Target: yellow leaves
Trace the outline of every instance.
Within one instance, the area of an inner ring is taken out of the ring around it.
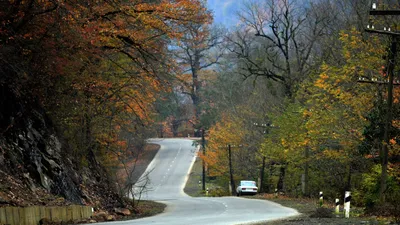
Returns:
[[[162,33],[170,38],[178,39],[182,37],[184,29],[179,29],[179,25],[184,25],[191,22],[206,23],[210,21],[211,17],[202,6],[199,0],[165,1],[166,0],[155,3],[138,3],[133,6],[127,5],[121,9],[125,11],[135,19],[135,23],[141,23],[144,28],[148,30],[152,30],[154,34],[160,32]]]
[[[317,158],[331,159],[334,160],[345,162],[348,160],[349,160],[348,155],[345,151],[341,150],[325,149],[327,150],[322,151],[321,153],[317,155]]]
[[[243,128],[243,120],[224,114],[222,117],[221,121],[217,123],[212,127],[210,128],[207,143],[207,152],[206,156],[200,155],[205,161],[209,170],[209,173],[215,175],[221,175],[227,172],[227,155],[228,145],[234,146],[236,147],[232,147],[232,151],[238,151],[241,149],[237,147],[242,145],[245,138],[246,134]]]
[[[324,78],[323,78],[316,80],[316,81],[314,85],[319,88],[324,89],[325,89],[329,86],[326,84],[326,82]]]
[[[321,75],[320,73],[320,78],[324,80],[328,79],[329,77],[326,73],[322,73]]]
[[[389,176],[391,176],[395,178],[397,182],[400,182],[400,163],[398,162],[396,163],[389,163],[388,168],[388,172]]]
[[[308,110],[309,109],[304,109],[302,115],[303,113],[303,117],[306,118],[312,116],[312,111]]]
[[[333,91],[333,95],[339,96],[341,93],[342,92],[340,88],[337,89]],[[337,83],[336,82],[336,84],[337,84]]]
[[[342,54],[344,61],[343,65],[335,66],[324,63],[320,68],[320,70],[313,82],[306,84],[303,88],[309,95],[307,99],[307,104],[311,107],[307,110],[303,111],[303,117],[307,120],[305,127],[307,130],[309,139],[306,138],[304,142],[299,142],[298,146],[304,145],[309,146],[316,151],[321,151],[321,147],[331,142],[339,143],[340,149],[330,149],[329,146],[323,149],[319,157],[343,160],[348,160],[349,153],[356,150],[358,146],[363,139],[363,131],[367,123],[366,117],[372,108],[376,91],[375,86],[368,86],[364,84],[357,83],[358,76],[365,76],[371,74],[379,74],[381,64],[376,62],[381,61],[382,51],[383,48],[378,39],[374,39],[367,42],[363,40],[359,32],[354,29],[348,32],[341,32],[340,39],[343,44]]]
[[[287,143],[284,138],[281,138],[281,143],[284,147]]]
[[[340,33],[339,40],[343,42],[347,41],[346,40],[349,36],[349,34],[344,31],[341,31]]]

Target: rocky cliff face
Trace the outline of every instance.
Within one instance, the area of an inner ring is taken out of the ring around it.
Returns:
[[[84,203],[114,206],[117,202],[118,198],[108,184],[108,180],[104,178],[104,172],[99,165],[91,165],[87,168],[78,171],[68,153],[67,145],[60,140],[55,131],[51,122],[42,109],[36,105],[20,99],[12,90],[0,85],[0,103],[1,107],[0,114],[0,205],[12,205],[19,206],[40,204],[57,205],[71,203],[80,204]]]

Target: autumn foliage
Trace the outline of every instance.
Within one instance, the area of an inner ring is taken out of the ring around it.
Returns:
[[[220,120],[210,129],[207,155],[202,157],[209,167],[209,174],[215,176],[228,176],[226,143],[255,145],[257,152],[249,152],[244,149],[236,150],[233,155],[236,180],[254,178],[253,172],[256,171],[256,179],[263,170],[264,191],[277,189],[290,195],[315,196],[320,190],[324,190],[324,196],[331,198],[342,196],[345,190],[352,190],[354,194],[353,203],[360,205],[371,206],[377,203],[380,178],[378,174],[380,167],[380,153],[383,143],[383,127],[387,111],[385,101],[387,97],[386,84],[387,80],[386,71],[382,69],[382,65],[386,65],[387,45],[386,40],[375,36],[366,39],[363,34],[354,29],[339,32],[340,47],[337,59],[323,62],[303,80],[296,83],[297,90],[292,98],[288,98],[277,106],[267,109],[263,127],[245,125],[252,124],[251,119],[257,116],[250,114],[241,114],[246,110],[251,111],[253,106],[249,103],[234,104],[229,114],[223,112]],[[399,168],[398,159],[399,154],[398,139],[399,131],[398,112],[399,94],[398,85],[394,87],[394,118],[391,125],[390,135],[388,179],[389,184],[387,194],[391,204],[396,205],[398,201]],[[254,130],[264,128],[264,136],[259,143]],[[244,172],[243,161],[253,165],[251,170]],[[247,152],[247,158],[237,156],[242,152]],[[359,82],[366,80],[374,82]],[[248,102],[252,102],[251,95]],[[233,91],[228,89],[229,94]]]
[[[83,160],[93,152],[105,161],[114,161],[134,147],[140,147],[146,137],[146,128],[152,121],[154,116],[153,105],[160,91],[170,91],[168,79],[177,68],[174,60],[170,57],[168,48],[172,40],[178,41],[184,34],[189,24],[206,23],[211,18],[201,2],[197,0],[162,1],[144,1],[140,0],[122,1],[38,1],[34,0],[22,1],[11,0],[0,2],[0,59],[2,75],[0,84],[12,90],[19,96],[33,103],[37,102],[45,108],[58,126],[74,150],[74,155]]]
[[[229,171],[228,162],[228,145],[230,145],[234,152],[241,151],[237,147],[241,145],[245,134],[243,129],[241,128],[243,125],[243,121],[241,121],[237,118],[231,117],[227,115],[224,115],[221,120],[221,121],[211,128],[208,135],[209,136],[208,140],[207,151],[206,155],[203,155],[200,151],[199,153],[200,157],[205,161],[207,166],[209,175],[212,176],[217,176],[228,175]]]

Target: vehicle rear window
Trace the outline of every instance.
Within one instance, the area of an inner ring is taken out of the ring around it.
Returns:
[[[241,181],[241,186],[256,186],[255,182],[253,181]]]

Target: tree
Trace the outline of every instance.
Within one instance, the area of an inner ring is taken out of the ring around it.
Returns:
[[[148,133],[141,129],[152,122],[154,110],[153,105],[159,92],[168,88],[170,76],[177,67],[176,62],[170,57],[169,44],[183,37],[185,28],[188,24],[207,23],[210,19],[210,15],[198,0],[160,1],[144,1],[140,0],[124,1],[60,1],[56,0],[42,1],[10,1],[1,2],[0,17],[4,22],[0,24],[0,69],[2,73],[0,80],[1,88],[9,90],[27,104],[21,108],[42,107],[48,112],[70,146],[74,149],[73,153],[82,167],[87,166],[95,170],[100,168],[99,159],[105,163],[108,157],[116,153],[125,154],[128,148],[127,143],[133,140],[138,146]],[[19,113],[15,110],[13,118],[19,119],[28,114],[29,109]],[[12,121],[4,127],[13,126]]]
[[[200,95],[200,91],[202,87],[202,81],[200,78],[201,71],[215,65],[219,60],[223,52],[221,49],[222,40],[224,31],[221,27],[212,27],[208,24],[199,24],[191,23],[187,28],[186,33],[177,46],[178,48],[175,55],[183,70],[182,75],[178,77],[182,82],[183,86],[181,86],[182,92],[190,97],[194,106],[194,117],[195,123],[199,123],[200,119],[200,106],[201,100]]]
[[[325,159],[330,159],[341,163],[347,168],[345,188],[348,190],[351,189],[351,174],[358,169],[362,170],[358,161],[363,160],[357,149],[364,138],[363,134],[364,128],[368,125],[366,117],[373,107],[373,100],[377,90],[367,86],[358,84],[359,76],[364,77],[374,76],[379,70],[379,64],[382,60],[383,49],[378,39],[372,39],[373,43],[367,43],[361,39],[361,34],[353,29],[350,33],[341,32],[341,40],[344,45],[342,52],[344,63],[336,66],[324,64],[321,67],[317,77],[308,86],[305,81],[306,86],[299,92],[300,96],[305,97],[308,109],[306,126],[310,140],[310,146],[313,154],[318,160]]]
[[[246,4],[244,12],[240,13],[240,18],[243,24],[243,29],[235,32],[232,38],[228,38],[230,45],[229,49],[232,54],[236,56],[242,74],[246,77],[256,77],[263,76],[275,81],[282,83],[285,89],[285,96],[292,98],[297,88],[297,84],[307,76],[316,63],[314,52],[317,40],[321,38],[326,32],[326,24],[330,22],[329,17],[325,17],[324,12],[325,8],[321,7],[317,4],[310,3],[310,8],[300,7],[305,3],[296,1],[288,0],[281,1],[275,0],[268,0],[264,1],[254,1]]]
[[[278,178],[278,190],[282,189],[282,183],[286,182],[285,191],[296,192],[300,182],[300,175],[304,172],[304,191],[307,195],[311,191],[316,192],[327,183],[331,184],[335,183],[336,192],[344,186],[347,191],[351,188],[351,174],[364,171],[366,159],[361,156],[357,150],[359,145],[363,139],[363,128],[368,124],[365,118],[373,107],[375,92],[369,87],[358,84],[358,76],[369,76],[379,71],[379,63],[383,52],[379,40],[374,39],[373,44],[362,41],[360,33],[353,30],[349,33],[341,32],[343,61],[341,65],[330,65],[324,64],[316,74],[315,78],[304,81],[296,96],[298,102],[294,103],[289,102],[284,108],[283,112],[271,117],[278,129],[271,130],[260,149],[261,153],[267,156],[270,161],[284,169],[288,179]]]
[[[200,156],[204,161],[207,167],[207,172],[209,176],[218,177],[221,182],[228,184],[229,180],[231,187],[234,187],[234,182],[237,177],[241,177],[240,173],[246,168],[238,165],[240,163],[238,158],[239,154],[245,146],[242,146],[241,141],[244,137],[246,131],[242,130],[243,122],[238,118],[231,117],[226,114],[221,122],[218,123],[209,130],[209,136],[206,155],[199,153]],[[235,193],[235,188],[233,188],[231,193]],[[242,168],[239,170],[236,168]],[[228,177],[234,177],[232,179]]]

